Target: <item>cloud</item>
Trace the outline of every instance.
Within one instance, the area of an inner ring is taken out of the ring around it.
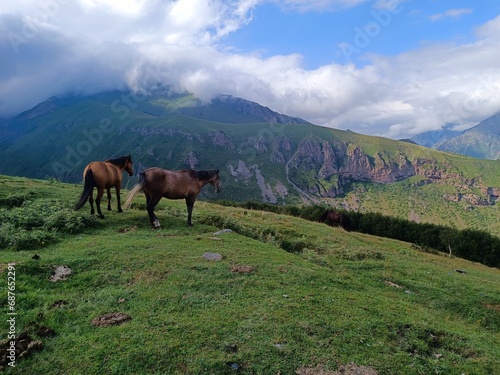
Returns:
[[[290,10],[305,12],[310,11],[333,11],[341,9],[354,7],[369,0],[278,0],[274,1],[284,8]]]
[[[441,20],[445,18],[453,18],[455,19],[460,17],[463,15],[474,13],[472,9],[464,8],[460,8],[462,9],[452,9],[448,10],[444,13],[434,14],[429,17],[431,21],[437,21]]]
[[[218,0],[179,0],[175,1],[139,0],[119,3],[109,0],[47,0],[40,2],[33,0],[19,0],[16,7],[10,2],[0,3],[0,52],[2,68],[0,72],[0,116],[11,116],[29,108],[51,96],[72,92],[89,94],[105,90],[126,88],[145,90],[159,82],[180,91],[186,90],[205,100],[222,93],[238,96],[258,102],[280,112],[304,118],[316,124],[397,138],[405,137],[453,123],[463,126],[473,125],[500,109],[500,73],[495,62],[500,61],[498,45],[500,16],[476,29],[476,40],[467,44],[432,44],[395,56],[370,56],[363,68],[349,63],[334,63],[311,69],[304,68],[303,59],[299,54],[279,55],[263,58],[257,54],[242,54],[224,44],[224,37],[252,21],[252,10],[260,4],[259,0],[224,1]],[[318,1],[282,0],[284,5],[353,6],[360,1]],[[400,0],[380,0],[375,4],[379,9],[401,5]]]
[[[379,9],[385,9],[391,11],[393,11],[399,9],[400,5],[406,2],[411,1],[409,0],[377,0],[374,5],[374,8]]]
[[[71,91],[90,93],[105,89],[120,88],[136,84],[154,65],[163,64],[181,77],[211,64],[211,60],[204,60],[199,51],[208,51],[222,59],[215,46],[219,39],[250,21],[250,11],[257,1],[247,0],[235,1],[228,3],[222,0],[179,0],[175,1],[129,0],[122,2],[107,0],[81,0],[73,2],[66,0],[47,0],[42,2],[25,0],[20,0],[17,7],[7,2],[0,3],[0,51],[2,58],[2,68],[0,72],[0,116],[12,116],[51,96]],[[172,74],[167,74],[164,78],[181,89],[184,83]]]

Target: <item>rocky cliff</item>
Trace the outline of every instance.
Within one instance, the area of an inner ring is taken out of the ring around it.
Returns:
[[[429,184],[438,184],[456,187],[457,193],[443,195],[446,199],[454,201],[466,201],[473,205],[494,205],[500,195],[500,188],[488,186],[479,178],[466,178],[452,164],[431,159],[416,157],[412,158],[402,152],[397,152],[392,155],[381,150],[372,155],[367,154],[360,145],[350,144],[343,141],[329,141],[312,136],[301,140],[295,147],[289,138],[284,136],[275,139],[272,146],[271,162],[286,165],[288,179],[301,190],[313,196],[332,198],[344,193],[349,185],[354,182],[373,182],[386,184],[404,180],[414,176],[421,176],[415,186],[423,186]]]
[[[359,183],[366,187],[387,185],[408,179],[413,194],[421,196],[419,189],[438,192],[431,198],[441,203],[462,202],[475,206],[494,205],[500,195],[500,164],[494,160],[482,161],[428,149],[412,144],[316,126],[300,119],[280,114],[256,103],[224,95],[204,104],[190,95],[157,96],[138,98],[129,93],[113,92],[81,98],[52,99],[11,120],[12,126],[0,126],[0,142],[4,164],[0,162],[0,173],[38,178],[54,178],[68,182],[80,182],[82,172],[88,162],[132,154],[136,172],[154,166],[170,169],[219,169],[223,175],[224,190],[213,199],[244,200],[258,200],[275,203],[318,202],[327,200],[334,205],[332,198],[348,196]],[[408,199],[394,193],[392,199],[401,201],[408,208]],[[350,201],[351,207],[362,207]],[[417,215],[424,217],[423,209]]]

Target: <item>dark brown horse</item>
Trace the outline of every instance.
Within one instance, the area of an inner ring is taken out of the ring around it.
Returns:
[[[339,226],[344,229],[348,231],[352,230],[352,225],[350,220],[348,216],[342,213],[337,212],[332,210],[328,210],[320,217],[319,221],[327,224],[331,226]]]
[[[198,171],[190,170],[172,171],[159,168],[149,168],[140,174],[139,181],[133,188],[129,194],[125,205],[129,207],[132,201],[139,191],[143,191],[146,197],[146,206],[151,224],[154,229],[160,228],[160,223],[153,211],[155,207],[161,199],[163,197],[170,199],[185,199],[188,215],[187,224],[192,227],[192,210],[197,197],[202,187],[210,183],[218,194],[221,189],[219,170]]]
[[[131,155],[114,159],[110,159],[103,162],[92,162],[86,166],[83,173],[84,183],[84,189],[78,202],[75,206],[75,210],[79,210],[85,203],[88,200],[91,206],[91,214],[95,214],[93,202],[93,188],[97,188],[96,206],[100,218],[104,218],[99,205],[105,189],[107,190],[108,206],[108,211],[111,211],[111,195],[110,188],[115,187],[117,199],[118,212],[122,212],[120,200],[120,193],[122,178],[122,174],[123,170],[127,171],[130,177],[133,173]]]

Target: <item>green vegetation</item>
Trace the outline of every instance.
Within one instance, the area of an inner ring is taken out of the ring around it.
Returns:
[[[7,263],[14,264],[16,277],[16,330],[43,342],[43,349],[17,361],[15,369],[6,368],[5,373],[52,374],[66,373],[107,374],[294,374],[297,368],[322,366],[326,371],[351,362],[374,369],[380,374],[492,374],[500,372],[500,270],[459,259],[417,251],[408,243],[342,230],[288,215],[217,205],[200,201],[195,204],[192,229],[185,225],[186,210],[182,201],[161,201],[157,211],[163,230],[150,230],[146,213],[138,197],[135,209],[108,213],[98,226],[86,227],[78,234],[61,233],[59,241],[42,247],[4,248],[0,253],[4,281]],[[81,187],[51,182],[1,177],[0,199],[5,209],[11,213],[55,198],[70,208],[81,192]],[[94,318],[111,312],[123,312],[133,319],[118,326],[96,327],[91,323]],[[69,266],[73,272],[65,281],[51,282],[48,277],[59,264]],[[215,251],[224,257],[220,262],[204,260],[202,254]],[[18,195],[26,195],[30,204],[19,203]],[[231,233],[213,234],[223,228],[233,229]],[[8,327],[5,321],[0,336],[5,337]],[[237,266],[247,266],[247,272],[238,272]],[[2,298],[6,302],[7,286],[2,289]],[[5,317],[7,304],[2,304]]]
[[[250,111],[218,101],[205,105],[190,95],[138,97],[125,92],[109,92],[82,98],[53,99],[58,109],[35,117],[28,114],[3,125],[8,136],[1,140],[3,162],[0,166],[0,173],[80,183],[85,165],[90,161],[131,154],[136,172],[154,166],[170,169],[220,169],[224,189],[217,195],[205,188],[202,198],[212,200],[244,201],[266,200],[280,204],[303,204],[300,190],[315,199],[336,208],[364,213],[376,212],[403,220],[484,231],[496,236],[500,231],[500,204],[493,202],[500,186],[500,161],[482,160],[433,150],[408,143],[305,124],[282,124],[254,123],[263,119]],[[412,174],[410,163],[420,169],[421,175],[386,184],[369,181],[370,176],[384,180]],[[130,189],[137,179],[125,176],[123,186]],[[350,161],[349,172],[334,173]],[[7,234],[13,229],[4,227]],[[457,196],[468,197],[458,201]]]
[[[485,231],[470,229],[459,230],[453,227],[449,227],[427,223],[420,223],[375,213],[365,213],[341,210],[348,216],[351,225],[346,229],[377,236],[390,238],[414,244],[421,250],[434,253],[443,252],[469,260],[479,262],[492,267],[500,268],[500,238]],[[221,201],[217,203],[226,206],[254,209],[299,217],[312,221],[317,221],[325,211],[332,209],[324,205],[296,206],[291,205],[285,206],[274,205],[257,202],[235,202]],[[227,227],[232,227],[232,223],[226,223]],[[250,231],[250,233],[258,234],[259,232]]]

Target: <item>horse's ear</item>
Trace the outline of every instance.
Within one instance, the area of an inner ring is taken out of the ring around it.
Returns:
[[[219,170],[220,169],[216,170],[216,174],[219,174]]]

